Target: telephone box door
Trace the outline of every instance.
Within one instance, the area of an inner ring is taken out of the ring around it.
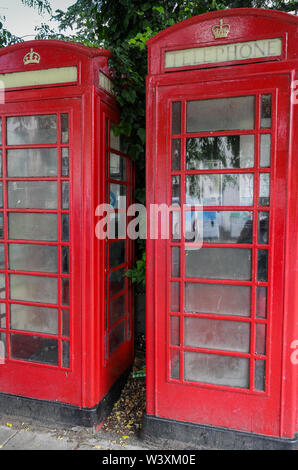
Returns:
[[[227,82],[217,81],[156,88],[158,141],[155,204],[167,203],[172,208],[167,215],[170,227],[170,237],[160,236],[156,244],[157,265],[155,286],[158,305],[156,320],[156,391],[154,403],[149,403],[149,408],[157,416],[272,435],[280,435],[280,410],[283,308],[283,269],[284,247],[286,168],[288,142],[289,96],[289,80],[287,76],[275,75]]]
[[[81,348],[80,289],[74,286],[80,286],[80,238],[79,234],[81,223],[80,200],[81,182],[80,101],[73,99],[55,100],[47,100],[40,102],[21,102],[1,105],[1,126],[2,130],[1,153],[2,158],[0,219],[1,223],[0,255],[1,259],[0,279],[1,283],[0,303],[1,307],[0,337],[3,353],[0,369],[0,392],[5,393],[81,405]]]

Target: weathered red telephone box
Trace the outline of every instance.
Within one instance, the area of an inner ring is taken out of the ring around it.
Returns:
[[[170,226],[170,237],[159,234],[158,239],[147,239],[147,411],[144,421],[144,434],[162,435],[218,447],[237,447],[284,448],[297,446],[298,420],[297,407],[298,283],[297,256],[298,198],[298,76],[297,17],[280,12],[255,9],[236,9],[209,13],[186,20],[165,30],[149,40],[149,73],[147,86],[147,208],[156,203]],[[156,221],[148,218],[148,234]]]
[[[120,238],[117,221],[132,199],[133,172],[131,163],[113,129],[120,120],[107,61],[110,56],[108,51],[60,41],[28,41],[0,50],[0,86],[1,90],[0,119],[1,136],[0,153],[2,160],[0,179],[1,202],[0,215],[0,349],[1,353],[0,376],[0,409],[6,412],[90,425],[98,421],[108,409],[119,384],[132,363],[133,349],[132,299],[130,283],[125,274],[132,258],[132,246],[122,229]],[[98,232],[99,216],[104,216],[103,203],[110,205],[108,226],[115,229],[108,238]]]

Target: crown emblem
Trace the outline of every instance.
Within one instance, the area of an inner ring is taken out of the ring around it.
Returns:
[[[37,63],[37,65],[40,61],[40,55],[31,48],[30,52],[29,52],[25,55],[23,59],[24,63],[24,65],[27,65],[33,63]]]
[[[223,24],[223,19],[220,19],[219,21],[219,25],[215,25],[211,28],[215,39],[218,39],[227,37],[230,31],[230,25],[228,24]]]

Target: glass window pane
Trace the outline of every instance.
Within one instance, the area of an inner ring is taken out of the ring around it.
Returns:
[[[170,377],[173,379],[179,379],[180,377],[180,351],[178,350],[173,350],[175,349],[171,350],[170,351]]]
[[[57,143],[57,122],[56,115],[41,115],[37,116],[31,116],[9,117],[7,119],[7,144],[9,145],[52,144]]]
[[[41,148],[39,149],[15,149],[7,150],[7,173],[9,177],[53,177],[57,176],[57,148]]]
[[[64,305],[69,305],[70,303],[70,288],[69,279],[65,278],[64,277],[61,281],[61,303]]]
[[[184,323],[184,346],[234,351],[241,352],[249,352],[250,348],[250,324],[245,322],[219,320],[200,318],[196,318],[186,317]]]
[[[172,134],[180,134],[181,132],[181,102],[173,102],[172,105]]]
[[[217,279],[246,280],[251,280],[251,250],[249,249],[204,247],[200,248],[186,247],[185,252],[185,276],[187,277]]]
[[[4,228],[3,213],[0,213],[0,239],[3,239],[4,237]]]
[[[70,333],[70,325],[69,310],[63,309],[62,312],[62,335],[66,337],[68,337]]]
[[[271,126],[271,119],[272,99],[272,95],[270,94],[263,94],[261,97],[261,128],[270,128]]]
[[[249,206],[253,204],[253,174],[205,174],[203,175],[186,175],[186,205],[220,206]]]
[[[261,211],[263,212],[259,212],[258,229],[258,243],[261,244],[268,244],[269,240],[269,212]]]
[[[186,140],[186,169],[190,170],[232,168],[252,168],[254,165],[254,135],[237,135],[235,136],[201,137],[199,138],[190,138]]]
[[[54,365],[58,365],[58,342],[56,339],[27,335],[15,334],[11,334],[10,338],[11,350],[11,358],[16,359],[27,361],[40,363],[44,363]]]
[[[246,286],[215,284],[189,283],[185,283],[185,312],[192,312],[216,314],[233,315],[249,317],[251,310],[251,288]]]
[[[126,209],[126,186],[124,185],[117,184],[111,183],[110,186],[110,203],[114,209]]]
[[[57,183],[54,181],[15,181],[11,182],[8,182],[8,208],[27,208],[50,209],[57,209]]]
[[[61,114],[61,143],[68,143],[69,141],[69,118],[68,114]]]
[[[253,129],[254,127],[255,115],[255,96],[245,96],[243,97],[238,97],[191,101],[187,102],[187,132],[218,131],[230,130]]]
[[[110,354],[121,344],[125,341],[126,337],[126,321],[124,320],[117,325],[110,331],[109,336],[109,352]]]
[[[4,183],[0,182],[0,208],[3,208],[3,184]]]
[[[21,244],[9,244],[9,268],[13,270],[32,271],[41,272],[58,273],[58,250],[56,246],[39,245]]]
[[[67,246],[62,246],[62,273],[65,274],[69,274],[69,247]]]
[[[69,182],[67,181],[63,181],[61,184],[61,193],[62,191],[61,198],[61,205],[62,209],[69,209]]]
[[[179,171],[181,168],[181,140],[179,139],[173,139],[172,142],[172,171]]]
[[[268,173],[261,173],[260,175],[259,188],[259,205],[264,206],[268,206],[270,202],[270,174]]]
[[[171,273],[172,277],[180,277],[180,248],[178,247],[172,247],[171,250]]]
[[[126,241],[118,241],[120,242],[116,242],[109,244],[109,249],[110,253],[109,254],[110,268],[112,268],[122,264],[125,263],[126,259]]]
[[[58,303],[58,281],[56,278],[40,276],[20,275],[10,274],[10,298],[13,300],[20,300],[36,302],[40,302],[54,304]]]
[[[67,148],[62,148],[61,151],[61,176],[66,177],[70,176],[69,175],[69,149]]]
[[[172,240],[175,241],[180,241],[181,237],[181,224],[180,211],[174,211],[171,213],[172,229]]]
[[[268,168],[270,167],[271,153],[271,135],[269,134],[262,134],[260,139],[260,167],[263,168]]]
[[[5,248],[3,243],[1,243],[0,246],[0,269],[5,269]]]
[[[18,212],[8,214],[8,221],[9,237],[10,239],[27,240],[34,240],[57,241],[57,215],[55,214],[22,213],[16,213]]]
[[[4,364],[7,356],[6,349],[6,334],[2,332],[0,332],[0,365]]]
[[[180,344],[180,319],[181,318],[172,316],[171,318],[170,325],[170,344],[175,346],[179,346]]]
[[[258,267],[257,272],[257,280],[263,282],[267,282],[268,278],[268,252],[267,250],[260,249],[258,252],[257,263]]]
[[[0,306],[0,328],[5,329],[6,327],[6,305],[5,303],[1,303]]]
[[[211,354],[192,352],[184,352],[184,372],[185,380],[195,381],[212,384],[224,385],[234,387],[249,388],[249,359],[237,357]]]
[[[252,233],[253,225],[252,212],[244,211],[187,211],[185,214],[185,238],[187,242],[197,242],[202,241],[206,243],[210,242],[217,243],[252,243]]]
[[[110,136],[110,148],[112,148],[119,151],[121,150],[120,137],[120,135],[116,135],[117,131],[116,132],[117,127],[115,124],[111,123]]]
[[[109,274],[109,289],[110,297],[114,296],[116,294],[121,291],[125,288],[125,274],[126,268],[123,268],[118,270],[114,271]]]
[[[261,391],[265,391],[265,361],[263,360],[255,360],[255,375],[254,386],[255,390]]]
[[[171,187],[172,199],[172,205],[180,205],[181,193],[181,189],[180,180],[181,180],[180,176],[172,176],[172,183]]]
[[[0,143],[2,143],[2,118],[0,118]]]
[[[180,283],[178,282],[171,282],[171,295],[170,310],[173,312],[179,312],[180,310]]]
[[[126,302],[126,294],[125,294],[118,297],[110,302],[109,315],[109,326],[113,325],[119,320],[126,315],[127,311]]]
[[[0,177],[4,176],[3,175],[3,171],[2,158],[2,151],[0,148]],[[1,122],[1,118],[0,120]]]
[[[62,367],[64,367],[69,368],[70,364],[70,348],[69,341],[62,341]]]
[[[264,286],[258,286],[256,292],[256,314],[257,318],[263,318],[265,319],[267,315],[267,288]]]
[[[58,334],[58,310],[50,308],[36,306],[32,306],[16,304],[10,304],[10,314],[11,328],[16,330],[20,330],[37,332],[49,334]]]
[[[255,327],[255,353],[265,355],[266,353],[266,326],[265,324],[261,324],[257,323]]]
[[[62,241],[66,242],[69,241],[69,215],[67,214],[62,214],[61,217],[61,232],[62,230],[61,237]]]
[[[1,299],[5,299],[6,298],[6,294],[5,279],[5,275],[6,274],[2,273],[0,275],[0,297]]]
[[[127,164],[126,158],[116,154],[111,153],[110,156],[110,178],[113,179],[125,181],[127,180],[127,175],[126,162]]]

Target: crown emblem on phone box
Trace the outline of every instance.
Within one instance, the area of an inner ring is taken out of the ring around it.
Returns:
[[[23,59],[24,63],[24,65],[27,65],[33,63],[39,63],[41,58],[40,55],[31,48],[30,52],[29,52],[25,55]]]
[[[230,25],[228,24],[223,24],[223,19],[220,19],[218,25],[215,25],[211,28],[215,39],[218,39],[227,37],[230,31]]]

